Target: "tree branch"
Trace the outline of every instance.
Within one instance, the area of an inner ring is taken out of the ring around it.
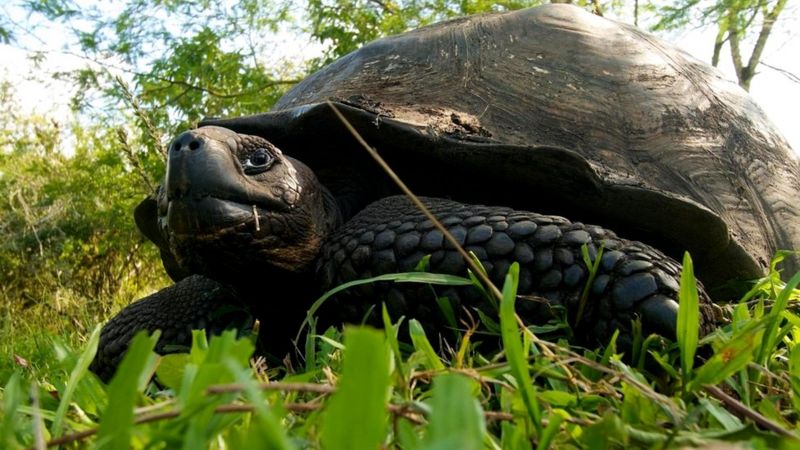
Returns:
[[[758,425],[781,436],[798,439],[797,435],[745,405],[739,401],[725,393],[718,387],[707,385],[703,389],[709,394],[723,403],[727,408],[731,412],[741,419],[749,419]]]
[[[771,69],[776,71],[787,77],[791,81],[800,84],[800,76],[781,68],[772,65],[765,62],[760,62],[760,64]]]
[[[778,0],[773,9],[765,15],[763,24],[760,32],[755,44],[749,61],[746,69],[748,77],[745,81],[745,89],[749,91],[749,84],[755,74],[756,67],[759,63],[768,38],[771,32],[773,26],[786,4],[788,0]]]
[[[593,11],[592,12],[596,15],[603,18],[603,14],[601,6],[599,2],[599,0],[592,0]]]
[[[252,89],[238,92],[223,92],[193,84],[183,80],[179,80],[148,74],[137,73],[136,75],[167,83],[185,87],[189,89],[203,92],[214,97],[227,99],[240,97],[257,93],[262,91],[267,88],[279,85],[290,84],[295,84],[301,81],[301,79],[273,80],[262,84]]]
[[[743,66],[740,48],[740,37],[737,22],[737,12],[734,8],[728,9],[728,35],[732,60],[740,85],[742,85],[742,70]]]
[[[722,19],[719,25],[719,29],[717,34],[715,40],[712,58],[712,66],[717,67],[719,63],[720,55],[722,47],[727,40],[726,36],[727,27]]]
[[[393,5],[388,4],[381,0],[369,0],[370,2],[376,4],[384,11],[384,13],[393,14],[397,11]]]
[[[178,80],[142,72],[108,63],[86,55],[64,50],[60,51],[46,51],[43,53],[59,53],[65,55],[72,56],[98,65],[106,69],[111,69],[146,79],[150,79],[170,84],[182,86],[192,90],[197,90],[218,98],[234,98],[257,93],[272,86],[294,84],[299,83],[303,79],[278,79],[269,81],[249,90],[236,92],[223,92],[193,84],[184,80]],[[26,51],[32,51],[23,47],[16,47]]]

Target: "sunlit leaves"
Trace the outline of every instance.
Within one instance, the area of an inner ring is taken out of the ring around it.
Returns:
[[[693,262],[688,252],[685,252],[683,260],[683,268],[681,274],[679,296],[680,301],[677,322],[677,339],[680,350],[681,371],[684,383],[688,383],[694,363],[694,358],[697,348],[699,337],[699,302],[696,281],[694,275]]]
[[[716,0],[712,2],[701,2],[697,0],[675,0],[658,8],[659,20],[653,28],[657,30],[683,28],[691,25],[712,26],[716,28],[716,37],[713,43],[713,54],[710,62],[716,67],[719,62],[723,46],[727,45],[730,50],[730,55],[740,86],[748,90],[761,59],[762,53],[769,38],[773,26],[778,20],[789,0]],[[752,37],[754,42],[749,56],[742,53],[741,42]]]
[[[302,60],[274,60],[275,33],[291,19],[288,13],[293,3],[280,0],[245,0],[235,4],[215,2],[132,0],[110,7],[89,4],[78,7],[65,0],[31,1],[27,8],[40,14],[74,33],[74,41],[69,43],[71,52],[83,54],[94,63],[60,76],[71,79],[78,88],[75,92],[73,105],[94,120],[122,124],[130,118],[130,105],[114,78],[121,75],[131,84],[143,107],[166,138],[179,130],[194,126],[198,120],[207,116],[239,115],[265,111],[306,70]]]
[[[538,434],[541,434],[542,427],[541,420],[542,416],[541,409],[532,382],[528,368],[526,354],[523,350],[523,344],[520,340],[514,307],[516,296],[519,273],[519,265],[515,262],[509,269],[503,289],[503,296],[500,307],[500,319],[503,344],[510,367],[525,407]]]
[[[402,32],[449,18],[485,12],[509,11],[542,4],[543,0],[510,0],[494,1],[482,0],[459,2],[440,0],[393,0],[379,1],[357,0],[309,0],[307,8],[311,24],[311,35],[327,46],[326,55],[320,61],[327,62],[355,50],[364,44],[377,38]]]
[[[138,397],[148,381],[156,361],[156,356],[152,351],[159,337],[159,332],[150,337],[142,332],[135,336],[131,342],[127,352],[109,385],[108,391],[109,401],[108,407],[100,423],[98,434],[98,448],[107,448],[111,449],[128,447],[130,441],[134,422],[134,408]]]
[[[4,110],[0,110],[0,174],[0,221],[4,238],[0,243],[0,285],[6,296],[8,307],[18,307],[22,303],[51,303],[60,291],[63,302],[64,291],[96,299],[109,298],[124,287],[131,287],[133,291],[163,277],[160,271],[146,269],[156,267],[155,250],[142,246],[143,241],[131,218],[133,208],[147,194],[140,184],[140,178],[126,160],[124,149],[115,130],[102,127],[69,126],[70,139],[63,138],[64,124],[53,120],[19,114],[12,89],[5,87],[2,93]],[[154,177],[163,165],[159,158],[142,156],[144,176]],[[91,302],[93,314],[101,311],[112,303]],[[133,137],[128,145],[136,145]]]
[[[434,380],[431,399],[432,414],[425,441],[424,449],[445,449],[478,450],[484,448],[483,444],[486,431],[486,427],[481,406],[474,395],[476,384],[464,376],[456,374],[446,374],[438,377]]]
[[[364,328],[350,328],[345,332],[345,349],[342,376],[337,392],[331,399],[322,419],[321,441],[324,448],[332,450],[372,450],[380,447],[388,422],[387,403],[390,383],[389,350],[382,332]]]

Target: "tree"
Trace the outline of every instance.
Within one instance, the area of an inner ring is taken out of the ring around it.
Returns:
[[[68,78],[78,87],[74,107],[82,112],[94,114],[93,121],[118,119],[119,111],[131,109],[130,97],[117,79],[128,82],[141,108],[164,139],[180,130],[192,127],[205,116],[230,116],[261,112],[273,102],[305,72],[305,64],[271,60],[270,36],[292,20],[289,15],[289,2],[282,3],[269,0],[240,0],[233,8],[229,3],[206,0],[129,0],[120,6],[108,7],[101,4],[82,8],[71,0],[42,0],[27,3],[30,12],[39,14],[71,31],[75,38],[66,51],[87,61],[85,69],[59,76]]]
[[[0,231],[4,237],[0,244],[0,303],[10,309],[41,304],[59,305],[58,299],[79,297],[93,302],[85,310],[95,312],[108,312],[111,303],[103,301],[114,297],[134,295],[150,283],[163,280],[154,249],[147,248],[131,220],[131,210],[142,199],[142,178],[134,173],[144,167],[140,158],[143,147],[136,137],[122,139],[118,130],[100,126],[81,126],[76,123],[58,122],[48,118],[22,112],[11,84],[4,81],[0,83],[0,203]],[[68,157],[64,151],[64,139],[68,134],[74,139],[74,155]]]
[[[309,30],[312,37],[327,45],[325,54],[314,62],[317,67],[355,50],[363,44],[384,36],[396,34],[447,19],[481,13],[509,11],[541,5],[549,0],[472,0],[460,1],[436,0],[308,0],[306,9],[310,26]],[[553,3],[566,3],[575,4],[602,16],[604,11],[620,11],[624,6],[617,0],[604,1],[596,0],[550,0]]]
[[[774,26],[787,4],[787,0],[714,0],[701,7],[701,0],[679,0],[674,3],[660,9],[662,16],[655,29],[671,29],[684,27],[692,23],[697,23],[703,27],[713,23],[717,28],[711,64],[716,67],[719,63],[723,46],[727,43],[729,47],[731,58],[740,86],[748,91],[755,75],[765,47]],[[742,44],[746,39],[755,37],[755,40],[749,57],[743,57]]]
[[[308,0],[307,13],[310,23],[310,32],[312,37],[327,45],[324,56],[316,61],[317,66],[328,62],[355,50],[362,45],[380,37],[399,33],[450,18],[485,12],[514,10],[539,5],[547,2],[543,0],[478,0],[466,1],[428,0]]]

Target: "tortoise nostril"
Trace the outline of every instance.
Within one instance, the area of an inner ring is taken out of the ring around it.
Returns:
[[[200,146],[200,142],[196,140],[194,140],[190,142],[189,146],[190,150],[197,150]]]
[[[173,151],[175,152],[179,152],[181,149],[181,144],[179,142],[175,142],[173,146]]]

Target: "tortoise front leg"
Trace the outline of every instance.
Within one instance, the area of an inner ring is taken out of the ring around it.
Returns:
[[[89,369],[96,373],[105,383],[110,380],[123,357],[133,336],[139,331],[144,330],[150,333],[160,329],[162,333],[155,349],[158,354],[178,353],[186,351],[192,346],[192,329],[205,329],[208,334],[218,334],[227,329],[235,329],[242,333],[252,328],[253,318],[249,312],[241,303],[237,295],[229,289],[214,281],[195,274],[126,307],[108,322],[102,330],[97,354]]]
[[[605,344],[616,329],[620,329],[620,343],[629,343],[631,338],[631,321],[640,317],[644,333],[654,333],[675,338],[681,265],[659,251],[643,243],[623,239],[606,229],[565,219],[506,208],[464,204],[443,199],[423,198],[426,204],[462,245],[477,256],[496,285],[502,285],[510,264],[517,262],[520,266],[518,313],[528,323],[538,323],[552,317],[551,307],[557,305],[566,309],[578,341],[591,345]],[[425,255],[430,255],[429,266],[431,272],[465,275],[466,265],[461,256],[443,237],[442,233],[404,197],[389,197],[370,205],[352,219],[331,238],[324,248],[318,275],[324,288],[329,288],[351,280],[386,273],[412,270]],[[417,287],[406,284],[373,284],[343,292],[327,311],[342,321],[360,321],[367,311],[384,301],[391,315],[417,318],[432,329],[442,328],[436,304],[430,299],[431,290],[425,286]],[[489,313],[494,311],[475,288],[449,288],[442,292],[453,304],[455,311],[461,307],[482,309]],[[581,296],[589,281],[589,272],[581,253],[584,245],[593,260],[602,246],[604,250],[596,275],[587,289],[588,298],[579,318]],[[701,304],[701,331],[706,334],[713,326],[709,298],[698,285]]]

